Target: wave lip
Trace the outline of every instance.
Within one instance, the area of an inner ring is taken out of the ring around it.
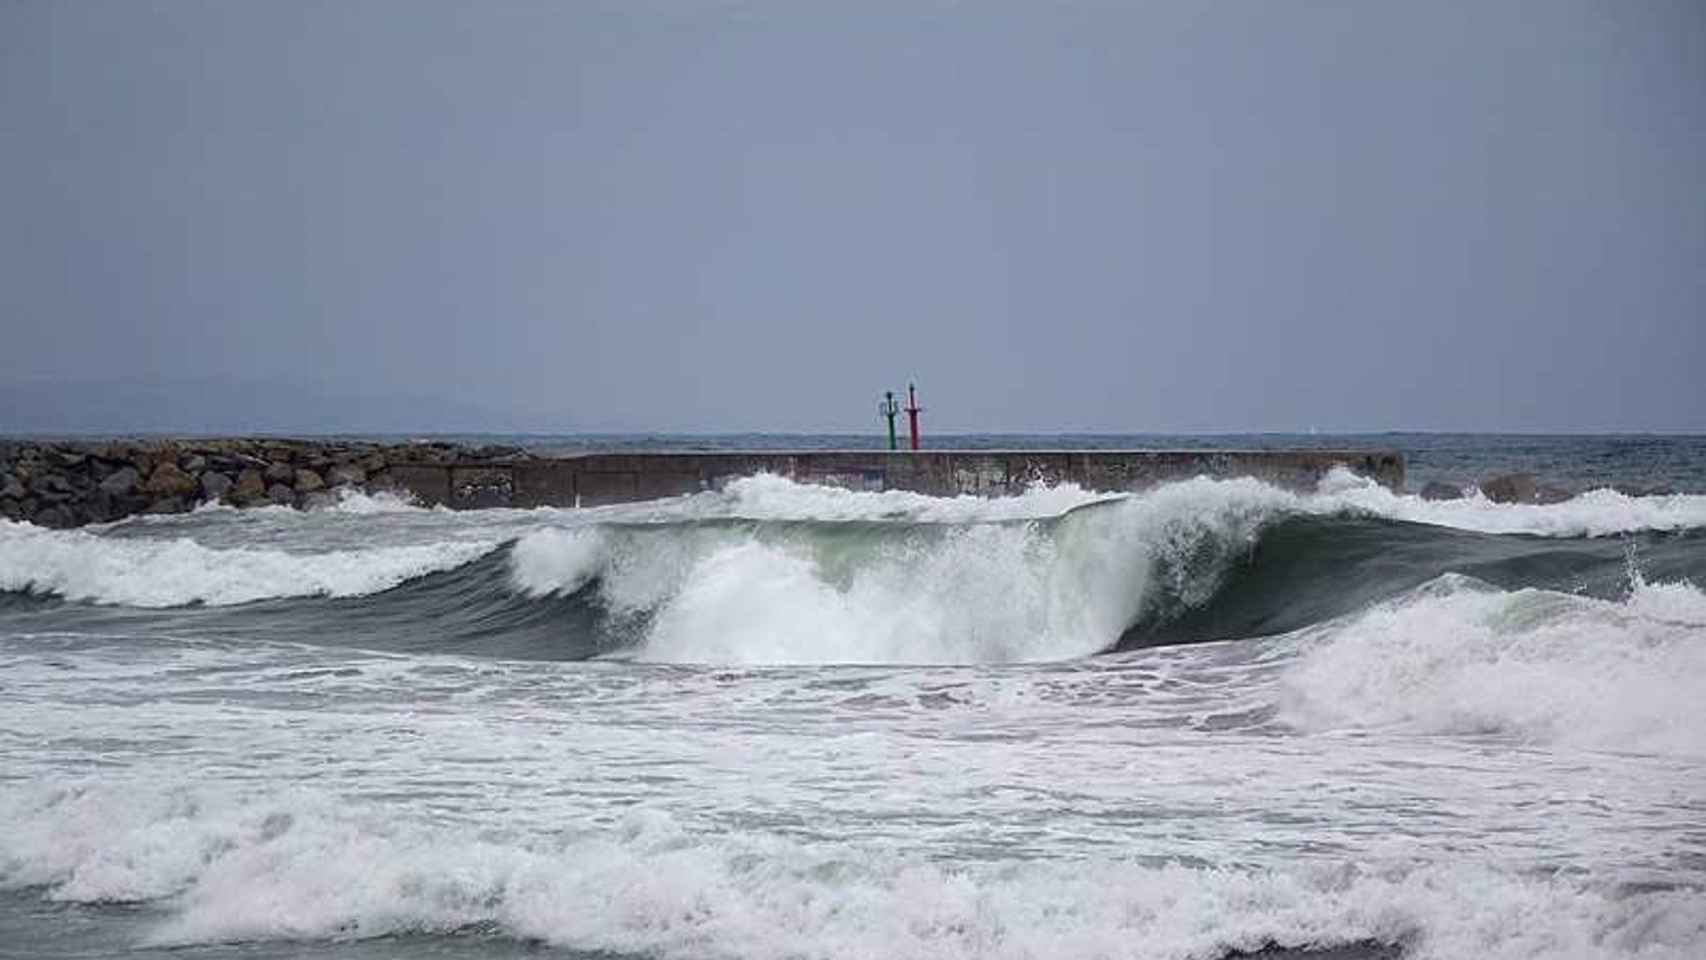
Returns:
[[[1396,494],[1378,484],[1339,468],[1324,478],[1317,493],[1300,499],[1302,508],[1315,513],[1358,511],[1393,519],[1492,534],[1522,534],[1558,538],[1597,537],[1644,531],[1677,531],[1706,527],[1706,495],[1677,494],[1653,496],[1632,496],[1608,488],[1594,489],[1555,504],[1502,504],[1488,500],[1478,491],[1460,500],[1428,501],[1414,495]]]

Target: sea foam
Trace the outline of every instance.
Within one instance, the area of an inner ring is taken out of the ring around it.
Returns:
[[[1300,632],[1301,658],[1282,678],[1283,717],[1305,730],[1383,727],[1430,733],[1500,733],[1534,741],[1636,751],[1706,756],[1706,594],[1689,584],[1649,584],[1637,577],[1626,600],[1616,602],[1532,589],[1505,592],[1467,577],[1449,574],[1422,588],[1368,610]]]
[[[694,831],[656,810],[632,810],[614,827],[569,828],[556,837],[503,837],[394,815],[303,791],[247,802],[209,790],[101,788],[31,789],[0,798],[0,810],[15,828],[0,836],[0,887],[40,887],[50,899],[75,902],[159,902],[171,911],[149,939],[156,946],[453,932],[475,926],[568,948],[671,958],[971,958],[1040,960],[1113,957],[1196,958],[1266,946],[1321,947],[1364,940],[1404,944],[1411,960],[1482,958],[1693,958],[1706,948],[1706,899],[1696,890],[1622,892],[1580,878],[1521,875],[1483,866],[1301,862],[1285,870],[1216,869],[1093,856],[1072,860],[939,863],[897,849],[798,840],[764,833]]]
[[[965,663],[1061,659],[1091,654],[1111,647],[1149,602],[1200,603],[1211,597],[1219,575],[1250,549],[1281,492],[1254,481],[1200,481],[1170,486],[1141,497],[1076,502],[1079,508],[1050,519],[898,527],[886,533],[830,525],[653,524],[535,532],[521,538],[511,556],[513,585],[530,595],[574,591],[596,580],[601,601],[619,616],[643,615],[650,625],[635,657],[670,662],[818,663],[822,662]]]

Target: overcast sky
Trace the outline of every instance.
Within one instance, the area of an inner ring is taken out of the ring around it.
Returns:
[[[0,398],[0,428],[115,429],[873,431],[878,394],[916,378],[934,431],[1706,430],[1706,3],[1696,0],[1321,2],[572,2],[0,0]]]

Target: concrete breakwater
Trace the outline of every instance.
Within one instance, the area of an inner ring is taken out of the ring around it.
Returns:
[[[1070,483],[1100,491],[1133,491],[1192,476],[1251,476],[1292,489],[1309,489],[1337,465],[1399,490],[1404,483],[1405,459],[1395,451],[1040,450],[806,451],[592,453],[559,457],[535,457],[519,447],[258,438],[189,440],[0,441],[0,516],[56,528],[111,521],[138,513],[178,513],[210,501],[243,507],[272,504],[311,508],[335,502],[339,490],[393,491],[424,504],[456,508],[593,506],[666,497],[719,488],[733,478],[768,472],[802,482],[869,491],[904,490],[940,496],[1016,494],[1034,486]]]

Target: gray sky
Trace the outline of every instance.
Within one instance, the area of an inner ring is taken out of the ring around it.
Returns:
[[[1063,3],[577,2],[0,2],[0,429],[107,429],[874,430],[877,395],[916,377],[934,431],[1706,430],[1706,4],[1696,0]]]

